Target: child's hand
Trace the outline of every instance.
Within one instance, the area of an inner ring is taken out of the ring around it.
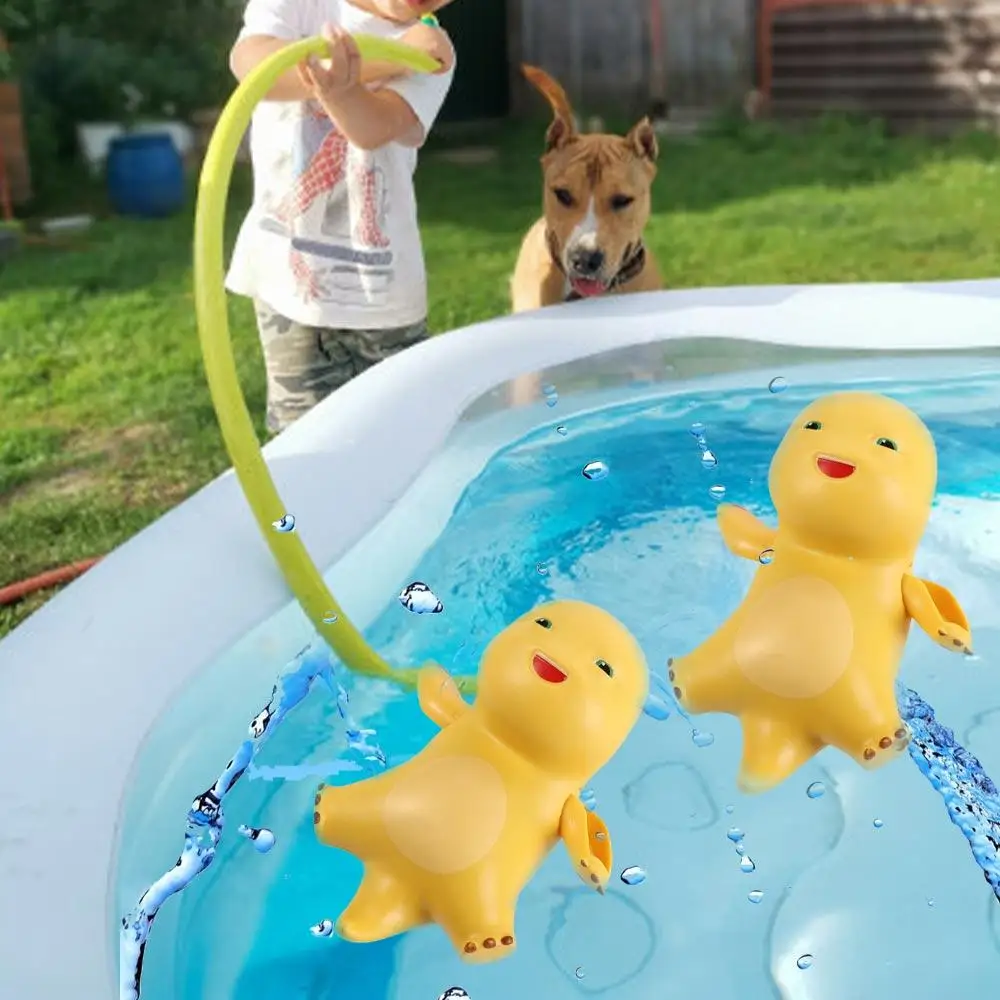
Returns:
[[[314,98],[324,105],[335,103],[345,95],[361,87],[361,73],[362,59],[356,43],[351,35],[339,27],[333,27],[327,24],[322,28],[322,36],[328,43],[327,65],[313,56],[299,65],[298,69],[301,80]]]
[[[441,67],[435,72],[440,73],[448,72],[454,65],[455,57],[454,49],[448,36],[441,28],[421,22],[417,22],[400,37],[399,41],[417,49],[437,60]]]

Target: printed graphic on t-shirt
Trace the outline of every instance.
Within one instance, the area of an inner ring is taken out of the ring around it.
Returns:
[[[263,228],[289,239],[289,263],[299,297],[306,303],[341,301],[352,294],[369,303],[386,293],[393,279],[393,254],[385,228],[387,203],[384,178],[372,153],[352,148],[319,105],[311,101],[299,107],[289,107],[288,113],[298,116],[296,138],[291,156],[292,184],[267,206],[260,223]],[[314,238],[299,237],[300,232],[313,233]]]

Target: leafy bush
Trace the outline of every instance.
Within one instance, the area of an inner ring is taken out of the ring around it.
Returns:
[[[160,0],[154,5],[134,0],[0,0],[0,32],[10,41],[15,73],[22,87],[28,133],[37,175],[54,152],[63,158],[76,150],[76,126],[82,122],[126,120],[133,109],[135,93],[141,94],[141,115],[185,118],[191,111],[221,103],[232,88],[226,57],[237,32],[245,0]]]

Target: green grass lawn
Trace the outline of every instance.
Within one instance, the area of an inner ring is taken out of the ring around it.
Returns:
[[[202,371],[193,312],[189,213],[165,222],[102,220],[84,237],[62,247],[29,247],[0,270],[0,540],[0,585],[78,559],[105,553],[205,483],[227,465]],[[967,278],[1000,275],[999,142],[977,134],[943,144],[920,139],[889,139],[875,127],[823,121],[806,133],[783,134],[767,126],[735,127],[694,142],[664,142],[649,237],[670,286]],[[470,167],[446,161],[439,146],[426,150],[419,176],[419,200],[430,279],[432,327],[439,332],[503,313],[518,240],[540,205],[539,154],[541,127],[481,137],[500,151],[495,161]],[[233,331],[248,403],[260,422],[264,399],[261,359],[248,303],[237,301],[232,306]],[[44,594],[0,613],[1,635],[48,596]],[[230,216],[234,230],[247,201],[247,177],[238,177]],[[62,194],[70,207],[84,196],[71,189]]]

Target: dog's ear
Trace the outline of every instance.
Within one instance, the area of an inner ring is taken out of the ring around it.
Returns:
[[[542,69],[522,63],[522,72],[529,83],[545,97],[553,112],[554,118],[546,133],[546,152],[564,145],[575,138],[577,134],[575,119],[569,99],[561,85]]]
[[[576,135],[576,130],[573,122],[560,117],[556,117],[546,131],[544,152],[546,153],[563,146],[574,139]]]
[[[659,149],[655,132],[648,118],[644,116],[627,134],[626,139],[640,157],[652,162],[657,161]]]

